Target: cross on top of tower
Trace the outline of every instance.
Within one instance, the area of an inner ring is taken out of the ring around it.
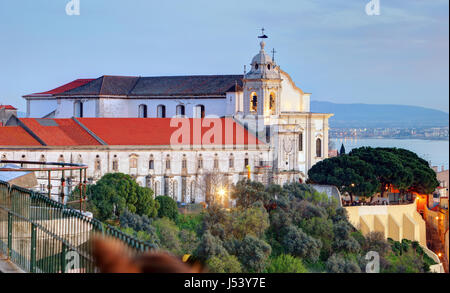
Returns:
[[[260,37],[259,35],[258,38],[264,39],[268,38],[268,36],[264,34],[265,30],[264,28],[261,28],[262,33]]]
[[[272,57],[273,61],[275,61],[275,53],[277,53],[277,51],[275,51],[274,47],[271,52],[272,52],[273,56]]]

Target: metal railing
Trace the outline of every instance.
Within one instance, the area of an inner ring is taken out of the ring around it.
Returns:
[[[90,239],[94,234],[100,234],[118,239],[124,242],[134,254],[153,249],[153,245],[139,240],[111,226],[89,217],[80,212],[53,200],[49,199],[46,195],[12,185],[6,182],[0,181],[0,253],[4,254],[14,263],[24,271],[35,273],[92,273],[97,272],[93,257]]]

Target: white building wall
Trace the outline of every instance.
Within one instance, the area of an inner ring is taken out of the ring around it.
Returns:
[[[21,160],[55,162],[61,162],[61,154],[65,163],[80,163],[88,165],[87,174],[88,183],[94,183],[104,175],[113,172],[113,161],[118,160],[118,172],[131,175],[130,156],[136,156],[138,160],[137,172],[133,172],[136,176],[136,182],[141,186],[147,186],[147,179],[150,175],[152,190],[155,182],[158,182],[158,191],[154,191],[156,195],[164,195],[164,178],[168,176],[171,184],[176,180],[177,184],[176,194],[165,194],[173,197],[180,202],[182,198],[182,177],[186,176],[186,194],[185,201],[190,202],[191,182],[201,183],[201,175],[210,172],[216,172],[229,175],[233,184],[248,173],[244,163],[247,157],[253,173],[259,160],[268,161],[272,155],[266,150],[188,150],[184,151],[164,150],[141,150],[123,149],[117,150],[95,149],[81,149],[77,150],[61,149],[34,149],[12,150],[0,149],[0,155],[7,160]],[[58,194],[62,175],[61,171],[51,171],[52,193]],[[38,189],[41,185],[45,188],[41,192],[47,192],[48,172],[36,172],[39,184]],[[65,171],[65,178],[72,177],[74,186],[79,182],[80,171]],[[205,201],[204,195],[200,191],[196,186],[195,202]],[[187,172],[183,174],[182,165],[183,158],[187,159]],[[165,169],[167,156],[169,154],[171,161],[171,166],[170,170]],[[203,169],[197,169],[200,153],[203,160]],[[229,160],[232,153],[234,160],[234,168],[229,168]],[[152,156],[154,163],[154,170],[149,169],[149,160]],[[219,169],[214,169],[214,160],[217,156],[219,163]],[[96,160],[100,160],[100,170],[95,170]]]

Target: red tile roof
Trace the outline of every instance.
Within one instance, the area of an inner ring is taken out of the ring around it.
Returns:
[[[16,108],[10,105],[0,105],[0,109],[14,110],[18,110]]]
[[[21,118],[20,121],[24,123],[30,130],[49,146],[76,146],[97,145],[101,145],[96,139],[80,126],[72,119],[47,119],[25,118]]]
[[[176,136],[182,132],[181,124],[178,128],[177,119],[167,118],[77,118],[77,120],[94,133],[102,140],[109,145],[197,145],[201,144],[206,145],[251,145],[262,144],[256,137],[248,132],[231,118],[207,118],[203,119],[183,118],[178,118],[178,122],[186,121],[189,129],[181,136]],[[201,129],[201,133],[196,131],[194,136],[193,125]],[[179,137],[178,141],[171,142],[172,134],[175,134],[173,138]],[[226,128],[226,123],[228,128],[233,130],[225,134]],[[217,136],[212,135],[213,130],[217,130]],[[238,131],[239,135],[235,135]],[[171,121],[173,126],[171,128]]]
[[[78,79],[63,85],[54,89],[45,92],[30,94],[31,95],[26,95],[23,97],[32,96],[38,96],[45,95],[52,96],[50,95],[60,94],[66,91],[68,91],[84,85],[94,80],[95,79]]]
[[[20,126],[7,126],[5,127],[0,127],[0,146],[40,146],[41,144],[29,134]]]

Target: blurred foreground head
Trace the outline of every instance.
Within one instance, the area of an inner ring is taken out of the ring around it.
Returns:
[[[99,236],[92,238],[93,252],[96,264],[101,273],[202,273],[202,266],[198,264],[189,265],[191,264],[184,263],[179,259],[165,252],[147,252],[138,256],[133,256],[129,248],[119,240],[115,239],[106,238]]]

